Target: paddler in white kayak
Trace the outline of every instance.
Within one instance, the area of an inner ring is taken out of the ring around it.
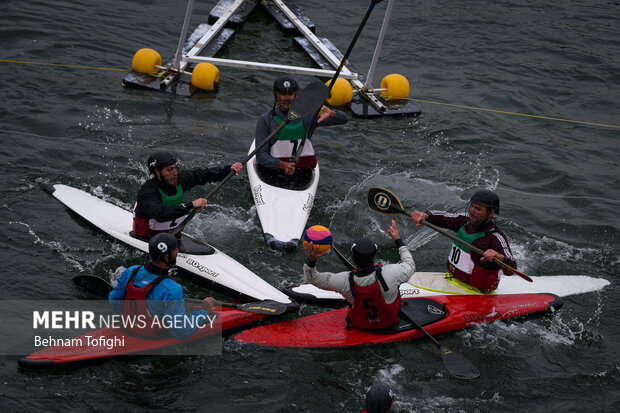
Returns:
[[[318,272],[315,265],[318,259],[328,251],[320,252],[317,244],[303,243],[308,259],[303,268],[306,281],[320,288],[341,293],[349,304],[349,308],[347,316],[347,324],[355,328],[370,330],[390,328],[398,323],[401,304],[400,285],[408,281],[415,272],[416,268],[412,255],[400,237],[395,221],[392,221],[391,228],[387,230],[389,235],[398,248],[401,260],[399,264],[390,264],[383,266],[374,264],[377,251],[377,245],[370,238],[361,238],[355,241],[351,248],[351,258],[357,269],[350,272],[331,273],[327,272]]]
[[[202,302],[202,309],[186,314],[184,304],[184,297],[181,285],[169,275],[169,269],[175,265],[178,251],[177,237],[167,233],[162,233],[154,236],[149,242],[149,251],[152,261],[144,266],[133,266],[126,269],[121,275],[116,285],[109,295],[108,299],[112,310],[118,313],[122,313],[124,317],[139,317],[142,322],[124,325],[125,330],[134,335],[142,337],[162,338],[171,335],[180,340],[187,339],[200,328],[214,319],[214,315],[210,313],[215,302],[215,298],[207,297]]]
[[[262,147],[256,155],[262,176],[279,175],[286,175],[303,181],[304,177],[308,177],[317,164],[316,154],[310,140],[304,140],[309,129],[311,121],[311,117],[286,125],[272,140],[269,144]],[[265,140],[287,117],[288,112],[297,96],[298,84],[294,78],[285,75],[275,79],[273,86],[274,97],[275,101],[272,110],[261,115],[256,126],[255,144],[258,148]],[[349,121],[347,115],[340,111],[331,109],[324,105],[320,109],[316,126],[329,126],[345,124]],[[303,140],[304,142],[303,150],[296,164],[292,162],[290,158],[294,157]]]
[[[495,192],[488,190],[479,190],[472,195],[467,208],[468,214],[457,214],[444,211],[431,211],[421,212],[416,210],[411,214],[411,218],[418,226],[422,226],[421,220],[424,220],[439,227],[454,230],[458,238],[484,251],[482,256],[461,243],[453,242],[447,259],[448,277],[452,276],[483,292],[491,292],[497,288],[502,274],[513,275],[508,269],[500,269],[499,265],[493,262],[495,258],[516,269],[516,263],[506,237],[493,220],[493,216],[500,212],[500,199]]]
[[[207,203],[206,198],[197,198],[190,202],[184,201],[184,193],[197,185],[204,185],[210,182],[216,182],[225,178],[232,170],[237,174],[242,170],[243,166],[239,161],[229,166],[210,168],[199,168],[191,170],[178,170],[176,157],[168,152],[157,152],[149,157],[148,164],[150,179],[144,183],[138,192],[137,199],[134,209],[133,230],[132,235],[139,238],[148,239],[158,233],[171,231],[178,227],[186,216],[195,208],[203,209]]]

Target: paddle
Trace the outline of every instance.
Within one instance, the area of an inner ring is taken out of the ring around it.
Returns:
[[[383,0],[371,0],[371,3],[361,23],[358,28],[339,65],[330,82],[327,97],[331,91],[349,56],[363,29],[375,5]],[[316,123],[320,107],[314,112],[314,113],[308,130],[300,145],[291,161],[291,162],[296,163],[301,155],[306,140],[311,138],[313,132],[316,127]]]
[[[242,163],[244,165],[264,146],[269,143],[274,136],[289,123],[306,117],[318,111],[329,94],[329,90],[326,85],[320,82],[313,82],[306,86],[299,94],[293,103],[285,121],[281,124],[259,145],[250,153]],[[171,234],[178,236],[200,209],[194,208],[178,227],[170,231]],[[236,174],[232,170],[224,179],[205,196],[207,200],[213,195],[231,178]]]
[[[403,312],[399,312],[399,316],[406,321],[411,323],[435,344],[439,348],[444,365],[451,374],[460,379],[473,379],[480,376],[478,369],[468,360],[459,354],[442,345],[416,321]],[[339,258],[348,269],[355,269],[355,267],[333,244],[331,248]]]
[[[404,209],[399,199],[390,191],[386,189],[378,187],[371,187],[368,192],[367,201],[369,208],[377,212],[385,214],[401,214],[411,217]],[[470,244],[439,227],[430,223],[425,220],[421,220],[422,224],[466,246],[478,254],[483,255],[484,251]],[[529,282],[534,282],[530,277],[507,264],[494,257],[493,261]]]
[[[275,315],[280,315],[287,311],[287,306],[285,304],[269,300],[267,301],[241,304],[227,303],[219,301],[215,301],[215,305],[226,307],[235,308],[244,311],[258,314]],[[114,287],[105,280],[92,274],[80,274],[72,278],[73,282],[88,291],[96,295],[103,297],[107,297]],[[194,304],[201,304],[203,300],[185,298],[186,302]]]

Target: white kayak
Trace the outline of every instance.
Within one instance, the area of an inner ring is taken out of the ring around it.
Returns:
[[[531,293],[551,293],[561,297],[597,291],[611,283],[606,279],[580,275],[533,276],[531,283],[516,275],[510,276],[503,275],[497,289],[493,292],[484,295],[497,295]],[[465,284],[452,278],[446,279],[445,273],[433,272],[416,272],[407,283],[401,284],[400,291],[403,298],[436,296],[449,294],[462,295],[480,295],[481,293],[470,288]],[[331,291],[323,290],[310,284],[304,284],[287,290],[288,294],[296,300],[328,303],[332,302],[337,303],[343,301],[344,297],[339,293]]]
[[[284,176],[271,177],[270,182],[264,181],[269,177],[262,176],[258,169],[258,163],[254,155],[248,163],[247,171],[254,201],[266,243],[272,250],[291,251],[295,250],[304,230],[314,203],[320,175],[318,163],[309,179],[300,184],[290,184],[289,179]],[[249,154],[255,149],[255,142],[250,147]],[[287,185],[285,187],[277,185]]]
[[[187,249],[188,253],[178,253],[176,266],[199,277],[208,284],[224,292],[244,298],[254,300],[273,300],[287,304],[292,304],[291,299],[279,290],[272,286],[257,275],[235,260],[222,252],[202,242],[182,234],[181,241],[182,249]],[[130,212],[79,189],[60,184],[53,186],[52,195],[70,209],[89,223],[116,239],[142,251],[148,252],[148,242],[134,237],[130,234],[133,224],[133,216]]]

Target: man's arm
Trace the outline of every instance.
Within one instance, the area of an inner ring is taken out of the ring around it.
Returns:
[[[199,168],[191,170],[181,170],[179,173],[179,181],[184,191],[189,190],[195,186],[200,185],[204,185],[210,182],[218,182],[225,178],[231,171],[231,165],[226,165],[226,166],[207,168]]]
[[[137,202],[140,217],[149,219],[152,218],[160,222],[170,221],[185,215],[189,213],[193,207],[191,202],[184,202],[179,205],[173,206],[165,206],[158,191],[149,190],[143,187],[138,193]]]
[[[255,136],[255,148],[262,144],[272,131],[271,130],[271,126],[272,118],[264,114],[259,119],[257,122]],[[271,169],[278,170],[280,159],[271,156],[270,151],[270,144],[266,144],[258,150],[256,157],[260,165]]]
[[[303,267],[305,281],[316,286],[317,287],[322,289],[341,293],[348,302],[353,303],[353,298],[350,288],[348,278],[348,272],[335,273],[327,272],[318,272],[315,266],[310,267],[309,263],[305,263]]]

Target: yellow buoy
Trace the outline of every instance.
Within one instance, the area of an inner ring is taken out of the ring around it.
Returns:
[[[351,102],[353,94],[351,85],[346,79],[342,78],[337,78],[335,83],[331,91],[330,96],[327,100],[328,103],[333,106],[342,106],[347,104]],[[329,87],[331,80],[325,83]]]
[[[192,72],[191,81],[192,86],[203,90],[210,91],[214,89],[216,83],[219,82],[219,72],[218,68],[214,65],[210,63],[206,62],[201,62],[195,66]]]
[[[161,57],[159,53],[152,49],[146,48],[142,48],[136,52],[133,58],[132,65],[132,70],[143,73],[149,74],[153,74],[157,73],[159,69],[155,67],[156,65],[160,66],[162,62]]]
[[[379,88],[388,90],[381,91],[381,97],[385,98],[394,99],[405,99],[409,97],[410,88],[408,80],[403,76],[399,74],[391,74],[384,77]]]

